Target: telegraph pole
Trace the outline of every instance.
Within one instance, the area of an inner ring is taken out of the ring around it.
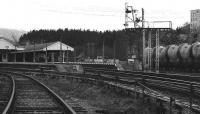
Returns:
[[[151,71],[152,63],[151,59],[152,55],[151,57],[152,53],[152,50],[151,46],[152,48],[151,43],[151,34],[152,34],[150,30],[148,32],[148,45],[149,49],[148,54],[148,62],[149,68],[148,66],[149,70],[150,71]]]
[[[113,52],[114,64],[116,63],[116,44],[115,31],[114,33],[114,39],[113,48]]]
[[[144,28],[144,8],[142,8],[142,28]]]
[[[35,59],[35,39],[34,41],[34,46],[33,59],[34,64],[36,62]]]
[[[144,53],[145,47],[145,35],[144,22],[144,9],[142,7],[142,33],[143,47],[143,57],[142,68],[143,72],[145,70],[144,67],[146,59],[145,58],[145,51]]]
[[[87,55],[90,59],[90,43],[88,41],[87,46]]]
[[[48,57],[47,50],[47,42],[45,42],[46,51],[45,54],[46,58],[45,56],[45,63],[49,62],[48,61]]]
[[[104,52],[105,54],[104,49],[104,40],[103,38],[103,42],[102,53],[102,58],[104,63],[104,55],[105,57]]]
[[[94,63],[94,58],[95,56],[94,51],[95,45],[96,44],[92,43],[92,59]]]

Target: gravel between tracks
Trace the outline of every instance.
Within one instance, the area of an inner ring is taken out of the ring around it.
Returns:
[[[135,101],[133,97],[129,97],[121,95],[112,90],[108,89],[105,87],[93,85],[85,83],[78,82],[74,82],[63,79],[52,79],[42,78],[38,78],[39,80],[43,82],[47,85],[57,93],[68,102],[67,99],[71,99],[76,101],[83,107],[87,110],[89,114],[95,114],[97,110],[106,112],[110,114],[125,114],[125,112],[129,112],[130,114],[141,114],[143,110],[147,114],[155,114],[155,104],[146,104],[142,106],[140,99],[139,99]]]

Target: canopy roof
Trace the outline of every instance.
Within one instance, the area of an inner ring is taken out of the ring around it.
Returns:
[[[15,52],[13,53],[27,52],[42,51],[47,51],[45,50],[52,51],[61,50],[65,50],[66,51],[67,50],[74,51],[74,47],[73,49],[72,47],[65,44],[59,41],[55,42],[45,43],[41,44],[29,45],[24,46],[22,50],[17,52]]]

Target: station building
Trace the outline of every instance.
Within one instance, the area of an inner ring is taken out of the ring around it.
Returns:
[[[30,45],[22,46],[17,46],[8,40],[7,40],[4,38],[0,38],[0,62],[44,62],[48,63],[48,62],[52,63],[61,62],[67,62],[72,60],[73,58],[73,54],[74,48],[61,42],[60,41],[47,43]]]

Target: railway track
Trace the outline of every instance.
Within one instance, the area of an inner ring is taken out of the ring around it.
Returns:
[[[73,77],[77,77],[81,79],[85,78],[99,80],[103,80],[109,82],[118,82],[122,84],[126,84],[126,87],[123,89],[127,89],[129,85],[138,84],[136,85],[146,89],[144,93],[150,96],[158,98],[164,101],[171,102],[171,95],[167,96],[159,93],[160,92],[155,91],[148,87],[152,87],[161,89],[165,89],[171,91],[175,91],[175,93],[181,95],[179,92],[182,92],[186,94],[187,98],[187,102],[179,99],[175,99],[176,104],[183,106],[190,110],[194,110],[192,111],[196,113],[194,114],[198,114],[200,110],[199,104],[195,102],[193,102],[194,98],[200,99],[199,98],[199,92],[200,88],[198,80],[194,80],[198,77],[189,76],[185,75],[184,74],[182,78],[181,75],[177,75],[158,74],[150,73],[136,72],[118,71],[114,69],[107,69],[87,68],[86,70],[85,68],[86,73],[85,75],[81,74],[70,74],[55,72],[51,72],[50,74],[56,75],[58,77],[63,77],[71,75]],[[41,72],[36,71],[32,70],[32,72],[35,72],[40,74]],[[49,76],[49,72],[42,72],[47,75]],[[21,73],[22,72],[27,69],[21,69]],[[26,70],[31,72],[31,69]],[[131,87],[130,90],[134,90]],[[184,78],[188,78],[188,80],[186,79]],[[190,100],[189,102],[188,100],[189,98]]]
[[[91,73],[104,75],[107,77],[116,77],[120,80],[125,80],[128,82],[132,80],[136,81],[145,86],[152,89],[163,93],[163,91],[168,91],[166,96],[170,96],[166,99],[168,99],[168,102],[171,96],[175,98],[178,96],[182,96],[177,98],[179,99],[180,100],[175,100],[176,103],[187,107],[195,112],[200,113],[200,101],[199,103],[200,95],[200,77],[198,76],[185,75],[175,74],[171,74],[161,73],[159,74],[151,72],[152,73],[144,72],[137,72],[123,71],[119,71],[115,69],[90,68],[86,67],[85,66],[85,71]]]
[[[95,73],[98,72],[103,73],[101,74],[106,74],[110,76],[116,76],[120,79],[135,80],[140,81],[138,82],[144,83],[149,86],[161,88],[162,89],[166,89],[173,90],[181,92],[185,94],[193,94],[195,98],[196,97],[200,97],[200,81],[199,76],[182,75],[176,74],[166,74],[162,73],[158,74],[154,73],[134,72],[124,71],[111,70],[101,69],[96,69],[86,68],[86,71]]]
[[[4,114],[10,113],[9,114],[53,114],[76,114],[76,112],[67,104],[56,94],[51,90],[47,87],[38,81],[30,77],[19,74],[13,73],[3,73],[1,74],[12,76],[14,79],[13,83],[14,82],[16,86],[15,91],[15,96],[12,100],[12,104],[9,106],[7,106],[7,109],[11,111]]]
[[[13,78],[5,75],[0,74],[0,113],[3,114],[7,114],[5,113],[9,112],[8,107],[10,107],[12,100],[14,96],[14,92],[15,86]]]

